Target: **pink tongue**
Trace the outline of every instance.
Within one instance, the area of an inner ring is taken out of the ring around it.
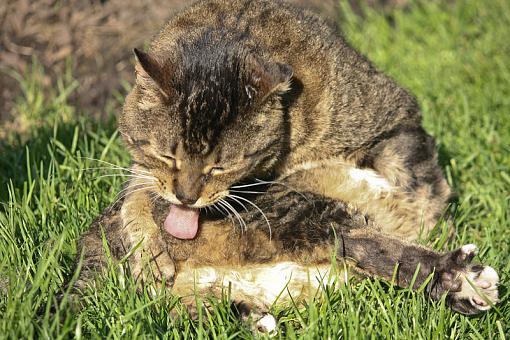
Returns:
[[[175,205],[171,205],[169,213],[164,222],[164,226],[166,231],[170,234],[177,238],[182,239],[192,239],[197,235],[198,229],[199,210],[187,208],[180,206]]]

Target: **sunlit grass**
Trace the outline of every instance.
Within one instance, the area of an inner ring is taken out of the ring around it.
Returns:
[[[436,2],[422,2],[402,11],[392,12],[390,18],[370,12],[364,20],[346,13],[342,25],[348,39],[378,66],[415,94],[423,108],[425,127],[438,141],[441,162],[448,179],[458,196],[454,204],[458,234],[448,247],[452,249],[467,243],[476,243],[481,249],[479,260],[497,269],[501,277],[501,302],[495,310],[477,317],[467,317],[451,312],[442,302],[431,302],[421,294],[399,289],[379,280],[363,280],[326,292],[322,298],[297,306],[274,306],[274,312],[280,319],[280,337],[329,338],[414,338],[503,339],[509,333],[510,313],[508,285],[510,241],[510,3],[504,0],[482,1],[462,0],[443,4]],[[33,77],[28,74],[19,78],[26,92],[17,105],[18,113],[33,124],[19,136],[12,136],[0,143],[0,300],[0,337],[45,337],[49,338],[84,337],[189,337],[250,338],[250,330],[235,318],[225,301],[211,299],[212,313],[192,322],[188,317],[175,318],[170,311],[181,310],[175,298],[163,290],[154,296],[145,291],[138,293],[131,280],[123,281],[113,269],[104,277],[102,287],[88,292],[83,310],[72,311],[66,301],[58,304],[55,296],[63,292],[63,282],[73,276],[77,240],[97,214],[114,200],[122,185],[122,177],[99,177],[102,171],[92,157],[121,165],[129,164],[128,155],[122,147],[115,129],[115,123],[98,123],[75,117],[78,110],[67,103],[66,96],[77,85],[66,80],[53,94],[44,95]]]

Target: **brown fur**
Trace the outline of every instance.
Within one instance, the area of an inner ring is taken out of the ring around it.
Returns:
[[[409,242],[433,227],[444,210],[450,191],[438,165],[434,141],[420,126],[421,116],[415,99],[355,51],[317,16],[276,1],[209,0],[200,2],[174,17],[153,41],[148,53],[137,51],[137,83],[127,98],[118,126],[133,157],[133,174],[137,177],[128,184],[128,194],[119,208],[99,219],[82,242],[86,261],[97,254],[99,224],[103,224],[114,248],[128,250],[138,245],[130,259],[132,271],[143,279],[153,276],[179,291],[190,291],[194,268],[212,267],[222,273],[237,269],[245,275],[286,262],[300,274],[330,262],[332,254],[341,260],[349,258],[361,272],[390,280],[397,265],[397,284],[406,287],[420,265],[417,285],[433,275],[429,290],[434,298],[462,281],[458,273],[490,279],[493,284],[498,283],[489,267],[475,268],[470,265],[472,246],[451,254],[440,254]],[[193,240],[180,240],[164,232],[162,226],[171,204],[197,208],[214,207],[234,213],[232,220],[202,211],[199,233]],[[448,294],[451,307],[467,313],[474,313],[484,308],[462,295]],[[240,289],[238,298],[247,299],[245,292]],[[265,182],[252,182],[258,178],[269,180]],[[220,289],[213,284],[206,289]]]

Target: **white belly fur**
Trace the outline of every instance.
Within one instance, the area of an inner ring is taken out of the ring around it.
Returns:
[[[379,192],[391,192],[392,188],[388,181],[383,177],[372,170],[355,168],[354,167],[349,170],[349,174],[352,180],[359,182],[366,182],[368,185],[368,189]]]
[[[306,296],[314,296],[320,291],[320,286],[347,282],[348,269],[337,268],[332,272],[331,263],[315,266],[305,266],[295,262],[277,262],[279,263],[259,264],[233,267],[209,266],[197,266],[185,265],[179,269],[173,289],[176,294],[183,296],[192,294],[196,292],[213,291],[217,293],[217,289],[228,288],[233,299],[250,297],[268,306],[278,301],[284,301]],[[379,197],[380,193],[390,193],[393,189],[389,182],[375,171],[368,169],[360,169],[346,162],[339,160],[332,160],[328,162],[311,162],[302,164],[285,174],[283,178],[299,171],[334,166],[337,181],[342,184],[336,189],[340,193],[359,192],[361,186],[374,199]],[[358,198],[366,204],[370,197],[363,195]]]
[[[319,291],[322,285],[336,284],[346,281],[343,275],[339,275],[340,270],[333,270],[338,272],[334,275],[330,264],[314,266],[306,266],[293,262],[278,262],[280,263],[263,264],[235,267],[194,267],[186,266],[180,269],[174,285],[174,293],[181,295],[187,295],[192,293],[224,288],[230,289],[231,299],[250,297],[260,303],[268,306],[278,301],[287,301],[291,297],[295,299],[306,296],[313,296]]]

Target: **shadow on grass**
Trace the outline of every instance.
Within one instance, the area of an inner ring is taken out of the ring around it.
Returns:
[[[51,285],[59,286],[62,282],[55,277],[64,277],[72,272],[76,255],[75,242],[97,212],[99,205],[105,204],[109,183],[94,184],[97,180],[96,176],[85,176],[84,169],[83,156],[96,158],[107,153],[116,136],[114,119],[104,122],[87,121],[84,117],[72,121],[42,124],[23,135],[10,135],[8,139],[0,140],[0,235],[0,253],[6,257],[0,260],[0,270],[13,275],[11,281],[18,282],[14,273],[17,269],[35,276],[40,275],[53,275],[50,281]],[[51,260],[51,269],[40,271]],[[108,157],[118,155],[118,149]]]
[[[442,144],[437,144],[438,162],[442,170],[444,175],[448,177],[451,182],[451,186],[452,192],[451,196],[449,200],[450,205],[458,206],[459,202],[459,198],[457,192],[457,184],[458,186],[457,180],[454,175],[449,169],[451,163],[450,162],[453,157],[446,147]]]
[[[83,155],[89,150],[79,150],[83,147],[89,147],[83,140],[89,133],[93,134],[99,130],[108,135],[112,135],[116,129],[114,118],[104,123],[94,122],[81,119],[72,122],[57,123],[52,126],[48,124],[36,128],[24,135],[11,135],[11,141],[0,140],[0,202],[8,202],[10,194],[8,188],[11,182],[13,188],[20,191],[27,190],[30,182],[40,176],[47,177],[49,172],[49,167],[52,161],[59,165],[67,156],[58,150],[57,142],[73,152],[77,152]],[[39,189],[36,182],[35,193]]]

